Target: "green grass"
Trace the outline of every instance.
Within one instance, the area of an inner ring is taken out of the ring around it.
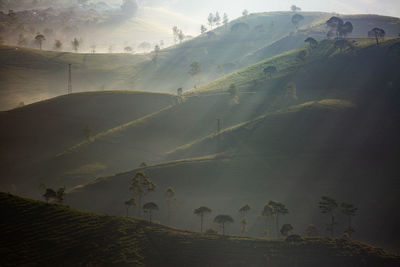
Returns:
[[[316,238],[306,238],[303,242],[294,244],[279,240],[271,241],[259,239],[236,237],[210,236],[177,230],[157,224],[150,224],[142,220],[104,215],[77,211],[63,206],[24,199],[0,192],[0,208],[4,219],[0,223],[1,230],[0,264],[5,266],[16,265],[33,265],[100,266],[203,266],[207,265],[232,266],[243,264],[254,266],[263,266],[267,264],[274,266],[292,266],[296,263],[300,266],[352,266],[362,263],[366,266],[396,266],[400,259],[381,250],[365,244],[338,239]]]

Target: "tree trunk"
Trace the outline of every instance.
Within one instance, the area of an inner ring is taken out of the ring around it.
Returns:
[[[225,236],[225,230],[224,223],[222,223],[223,236],[224,234]]]
[[[203,214],[201,214],[201,234],[203,231]]]
[[[375,35],[376,39],[376,43],[378,47],[379,45],[379,40],[378,35]]]

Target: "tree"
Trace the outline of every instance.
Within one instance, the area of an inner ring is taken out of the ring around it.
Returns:
[[[316,226],[312,224],[309,224],[306,228],[305,232],[307,236],[318,236],[318,230]]]
[[[225,13],[224,12],[223,19],[223,24],[225,27],[226,28],[227,28],[229,21],[228,15]]]
[[[225,227],[226,225],[234,222],[233,218],[229,215],[219,215],[214,218],[214,222],[218,224],[222,227],[222,232],[224,236],[225,234]]]
[[[154,50],[154,54],[153,59],[154,63],[158,63],[157,62],[159,56],[160,50],[161,50],[159,45],[155,45]]]
[[[56,198],[57,193],[52,189],[51,188],[47,188],[45,194],[43,196],[48,204],[49,200],[53,199],[57,199]]]
[[[261,213],[261,216],[265,218],[265,232],[264,230],[265,236],[267,236],[268,230],[268,221],[270,218],[273,219],[274,213],[274,208],[269,204],[265,204]]]
[[[180,96],[182,95],[183,91],[183,89],[182,88],[178,88],[177,91],[177,95]]]
[[[80,43],[77,39],[78,38],[74,38],[74,39],[71,43],[74,51],[77,52],[78,52],[79,47]]]
[[[138,47],[139,49],[143,51],[147,51],[151,49],[151,44],[147,42],[143,42],[139,44]]]
[[[167,205],[168,211],[167,209],[168,217],[168,225],[170,222],[170,217],[172,210],[172,206],[173,204],[176,200],[176,194],[173,188],[172,187],[168,187],[165,192],[164,195],[164,197],[167,203]]]
[[[211,213],[212,211],[211,209],[205,206],[201,206],[203,207],[200,207],[194,210],[194,214],[200,217],[201,223],[201,233],[203,230],[203,220],[204,216],[205,216]]]
[[[302,15],[298,14],[295,14],[293,15],[291,20],[294,25],[295,25],[296,29],[297,29],[299,24],[303,19],[304,21],[304,17]]]
[[[270,80],[272,78],[272,74],[276,73],[277,71],[276,67],[274,66],[269,66],[265,68],[264,67],[263,72],[265,76],[269,76]]]
[[[140,210],[142,200],[143,196],[147,195],[148,193],[153,192],[156,190],[156,184],[151,181],[147,175],[147,174],[142,171],[138,171],[132,179],[131,182],[130,190],[133,197],[139,206],[139,216],[141,215]]]
[[[129,211],[130,207],[131,207],[136,205],[135,200],[136,199],[132,198],[129,200],[124,202],[126,210],[126,216],[128,217],[129,215]]]
[[[216,26],[220,26],[221,24],[221,18],[219,12],[216,12],[215,16],[214,17],[214,22]]]
[[[347,22],[343,24],[339,29],[339,35],[344,37],[347,36],[347,35],[352,33],[354,28],[353,27],[353,26],[351,22]]]
[[[38,44],[40,48],[41,51],[42,49],[42,45],[45,40],[46,40],[44,35],[40,34],[38,34],[37,36],[36,34],[35,40],[36,44]]]
[[[349,34],[352,33],[353,29],[353,26],[351,22],[348,22],[344,23],[344,22],[341,18],[334,16],[333,15],[326,23],[326,24],[330,30],[329,29],[327,36],[329,37],[333,37],[336,33],[336,36],[337,38],[344,37]]]
[[[304,41],[307,43],[309,43],[310,48],[313,49],[317,48],[318,44],[318,43],[314,38],[310,37],[309,37]]]
[[[147,203],[143,205],[143,209],[145,213],[148,213],[149,219],[150,224],[152,221],[152,215],[153,211],[158,211],[159,209],[157,205],[153,202],[148,202],[150,203]]]
[[[182,30],[179,30],[178,35],[179,42],[182,43],[182,42],[185,38],[185,36]]]
[[[384,38],[385,34],[386,34],[384,30],[380,28],[373,28],[372,30],[368,32],[368,37],[373,37],[377,40],[376,41],[377,46],[379,46],[379,38]]]
[[[240,230],[242,235],[246,234],[248,230],[248,219],[245,217],[243,217],[240,222]]]
[[[61,204],[63,203],[65,195],[65,189],[66,191],[65,187],[61,188],[60,188],[57,190],[55,198],[58,203]]]
[[[270,200],[268,204],[273,208],[273,209],[276,225],[276,229],[277,237],[279,234],[279,216],[281,215],[285,215],[289,213],[288,209],[285,206],[285,205],[279,202],[271,201]]]
[[[292,5],[290,9],[291,9],[292,13],[293,12],[301,11],[301,8],[296,6],[297,5]]]
[[[55,40],[54,45],[54,49],[57,50],[61,50],[63,45],[63,43],[59,40]]]
[[[248,16],[249,14],[248,10],[246,9],[245,8],[242,12],[242,16]]]
[[[196,62],[192,62],[190,66],[190,70],[188,72],[193,78],[195,81],[200,82],[201,80],[201,75],[202,71],[201,64],[199,62],[195,61]]]
[[[348,234],[351,239],[352,232],[353,234],[355,231],[353,227],[352,226],[352,217],[354,217],[355,216],[358,209],[358,208],[353,205],[354,204],[346,203],[341,203],[342,213],[348,217],[348,227],[345,232],[346,233]]]
[[[231,98],[237,98],[238,96],[239,91],[236,85],[237,84],[232,83],[232,85],[231,83],[228,90],[228,94],[229,93]]]
[[[287,237],[292,230],[293,232],[293,226],[290,224],[284,224],[280,230],[281,235],[282,235],[286,237]]]
[[[212,29],[214,25],[214,16],[211,12],[208,16],[207,20],[208,22],[208,24],[210,27]]]
[[[177,26],[174,26],[172,29],[173,33],[174,42],[176,45],[178,38],[179,30]]]
[[[202,24],[200,28],[201,34],[205,34],[203,33],[207,32],[207,28],[203,25]]]
[[[246,217],[248,212],[251,210],[251,206],[248,204],[246,204],[242,206],[239,210],[239,212],[242,217]]]
[[[132,47],[128,46],[127,45],[124,49],[125,52],[127,53],[131,53],[133,51]]]
[[[330,219],[330,223],[328,225],[327,230],[331,233],[331,237],[335,236],[334,235],[334,228],[337,224],[337,222],[335,220],[335,211],[338,206],[338,203],[334,199],[329,197],[323,196],[321,199],[320,203],[319,201],[319,206],[321,213],[329,215],[331,220]]]

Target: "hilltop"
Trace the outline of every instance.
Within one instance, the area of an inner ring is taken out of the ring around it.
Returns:
[[[142,220],[81,212],[63,206],[27,200],[0,192],[0,209],[5,218],[0,222],[1,232],[0,263],[5,266],[34,264],[45,266],[60,262],[64,265],[85,266],[89,265],[104,266],[116,265],[121,266],[202,266],[208,265],[229,266],[240,266],[244,264],[254,266],[263,266],[267,263],[272,266],[322,266],[354,266],[359,263],[365,266],[375,266],[379,265],[392,266],[398,265],[400,259],[381,250],[362,243],[339,239],[317,238],[305,238],[302,242],[294,243],[277,240],[254,239],[241,237],[224,237],[220,235],[205,235],[173,229],[157,224],[150,224]]]

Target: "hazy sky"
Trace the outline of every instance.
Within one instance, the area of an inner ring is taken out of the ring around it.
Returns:
[[[166,8],[179,13],[182,13],[196,19],[202,19],[206,17],[208,13],[218,11],[222,13],[226,12],[230,18],[239,17],[243,9],[247,9],[250,13],[253,12],[276,11],[289,10],[290,5],[294,4],[300,7],[305,11],[318,11],[335,12],[344,14],[355,13],[368,13],[393,16],[400,17],[400,0],[221,0],[163,0],[138,0],[139,4],[142,5]]]

